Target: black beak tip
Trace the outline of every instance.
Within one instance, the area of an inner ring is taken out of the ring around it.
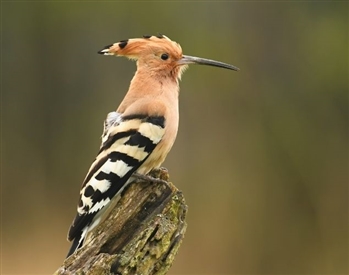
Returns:
[[[109,48],[110,48],[115,44],[111,44],[106,46],[105,47],[97,52],[99,54],[106,55],[104,54],[108,53]]]

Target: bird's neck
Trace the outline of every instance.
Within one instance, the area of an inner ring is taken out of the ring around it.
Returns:
[[[170,77],[166,77],[152,74],[147,71],[138,70],[131,81],[130,85],[129,90],[120,105],[117,111],[121,113],[124,113],[126,109],[137,101],[141,99],[143,100],[147,99],[151,101],[156,99],[163,98],[164,102],[173,102],[173,104],[177,104],[178,100],[179,88],[178,80]]]

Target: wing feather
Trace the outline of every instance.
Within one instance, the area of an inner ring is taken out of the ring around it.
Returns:
[[[164,136],[165,130],[165,121],[164,117],[155,116],[135,115],[123,117],[118,113],[112,111],[108,116],[104,124],[104,128],[100,150],[95,160],[92,164],[83,182],[78,207],[78,212],[69,230],[68,239],[74,241],[75,248],[71,252],[71,253],[82,244],[82,235],[86,234],[86,228],[91,223],[98,211],[105,207],[120,190],[124,188],[126,183],[131,176],[144,162],[150,155]],[[76,238],[81,240],[77,243]]]

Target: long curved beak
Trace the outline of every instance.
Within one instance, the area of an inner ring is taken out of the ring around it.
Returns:
[[[198,64],[202,65],[206,65],[218,67],[232,70],[237,71],[241,70],[237,67],[232,65],[217,61],[209,59],[202,58],[198,57],[183,55],[181,59],[178,62],[179,65]]]

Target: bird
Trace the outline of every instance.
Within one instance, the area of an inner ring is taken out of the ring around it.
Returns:
[[[179,119],[178,101],[179,93],[179,82],[183,73],[190,64],[199,64],[219,67],[231,70],[238,71],[238,67],[217,61],[193,56],[183,55],[181,45],[164,35],[158,34],[118,41],[101,49],[98,53],[107,56],[122,56],[136,61],[137,69],[131,81],[128,91],[116,111],[110,112],[104,122],[101,144],[97,156],[90,167],[81,187],[77,209],[77,213],[69,229],[68,240],[72,242],[67,258],[84,245],[89,232],[94,228],[104,219],[108,209],[115,201],[124,188],[139,175],[146,177],[151,170],[159,168],[164,161],[175,141],[177,134]]]

